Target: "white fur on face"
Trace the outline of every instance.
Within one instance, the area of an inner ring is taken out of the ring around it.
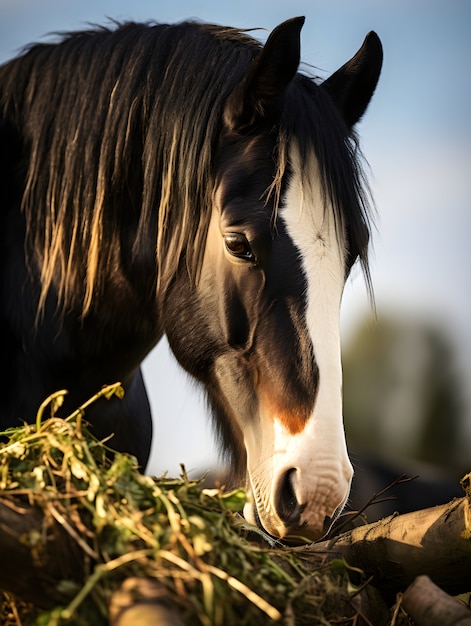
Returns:
[[[300,159],[297,150],[293,148],[291,156],[293,175],[278,218],[284,220],[288,232],[299,252],[307,283],[306,325],[312,344],[319,375],[317,394],[314,408],[303,429],[296,433],[289,432],[276,415],[264,415],[260,415],[262,449],[258,448],[254,455],[253,446],[246,440],[250,480],[255,500],[262,505],[258,510],[261,522],[268,532],[281,537],[291,532],[276,515],[275,504],[281,478],[291,469],[291,484],[302,511],[299,523],[300,533],[315,539],[322,535],[325,518],[334,516],[344,505],[348,497],[353,471],[347,454],[342,415],[342,378],[339,325],[340,307],[345,278],[345,253],[342,234],[337,232],[332,207],[326,206],[322,194],[316,158],[312,154],[307,176],[302,177]],[[273,477],[267,482],[266,473]]]

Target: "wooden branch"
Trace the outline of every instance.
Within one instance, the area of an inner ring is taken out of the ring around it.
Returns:
[[[295,548],[297,552],[305,558],[324,552],[331,558],[343,558],[351,565],[363,570],[367,576],[374,575],[376,584],[384,591],[394,594],[405,589],[418,576],[425,574],[444,590],[453,595],[469,591],[471,584],[471,507],[469,497],[464,497],[448,504],[401,515],[391,516],[377,522],[356,528],[330,540],[314,544],[307,548]]]
[[[408,614],[413,619],[416,626],[471,626],[471,611],[462,604],[447,594],[432,582],[428,576],[419,576],[406,591],[403,596],[401,606]]]

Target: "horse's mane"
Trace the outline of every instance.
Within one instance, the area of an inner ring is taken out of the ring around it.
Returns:
[[[226,99],[260,49],[260,44],[246,33],[224,27],[187,22],[172,26],[125,23],[114,29],[103,28],[66,35],[60,43],[35,45],[22,56],[0,68],[0,115],[16,128],[28,163],[22,205],[26,220],[27,246],[40,260],[42,288],[40,308],[53,282],[60,302],[66,307],[78,304],[85,315],[113,269],[125,265],[122,257],[129,253],[135,266],[158,263],[158,289],[166,289],[183,259],[194,278],[200,268],[212,202],[213,157],[221,128],[222,109]],[[368,221],[361,172],[352,139],[345,130],[333,135],[325,117],[334,115],[329,97],[310,79],[299,75],[290,88],[276,148],[278,167],[272,187],[278,196],[286,168],[289,143],[294,135],[303,154],[314,147],[319,162],[325,191],[341,220],[347,219],[351,243],[359,249],[363,265],[367,270],[367,247],[361,239]]]

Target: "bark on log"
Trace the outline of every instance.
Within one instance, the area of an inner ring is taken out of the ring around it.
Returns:
[[[425,576],[419,576],[405,592],[402,599],[402,607],[414,621],[417,626],[471,626],[471,611],[463,605],[443,591],[431,581],[429,577]]]
[[[394,515],[374,523],[356,528],[329,541],[314,544],[308,548],[296,549],[307,558],[319,552],[326,552],[330,558],[343,558],[350,564],[363,570],[369,576],[374,574],[376,583],[384,591],[393,594],[403,590],[422,574],[426,574],[440,587],[452,595],[468,592],[471,588],[471,505],[468,497],[464,497],[448,504],[398,516]]]

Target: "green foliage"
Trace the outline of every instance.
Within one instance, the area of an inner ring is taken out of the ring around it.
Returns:
[[[378,315],[377,320],[365,319],[343,351],[344,381],[344,412],[347,435],[350,444],[389,458],[422,461],[451,469],[452,462],[463,472],[461,465],[469,457],[462,450],[462,428],[464,423],[463,384],[460,377],[455,348],[445,328],[434,321],[384,315]]]
[[[311,573],[284,547],[268,548],[243,538],[249,529],[240,514],[245,502],[245,492],[240,489],[229,493],[216,489],[204,489],[199,481],[189,480],[185,473],[178,479],[163,477],[157,479],[140,474],[134,457],[113,452],[102,442],[95,439],[82,419],[85,406],[64,420],[53,416],[64,392],[60,392],[43,404],[35,424],[8,430],[5,434],[9,441],[0,448],[0,487],[2,498],[16,503],[27,502],[41,508],[50,524],[60,524],[80,551],[84,561],[76,566],[85,572],[82,584],[72,580],[58,580],[58,589],[69,599],[65,606],[29,616],[37,626],[107,624],[110,598],[123,581],[130,577],[147,577],[159,582],[188,622],[197,626],[222,625],[267,624],[283,620],[289,623],[329,624],[329,615],[342,616],[351,609],[349,602],[351,594],[344,565],[337,573],[325,566]],[[32,531],[22,539],[33,551],[43,542],[43,535]],[[120,384],[105,389],[97,396],[123,393]],[[43,421],[46,409],[51,409],[51,417]]]

